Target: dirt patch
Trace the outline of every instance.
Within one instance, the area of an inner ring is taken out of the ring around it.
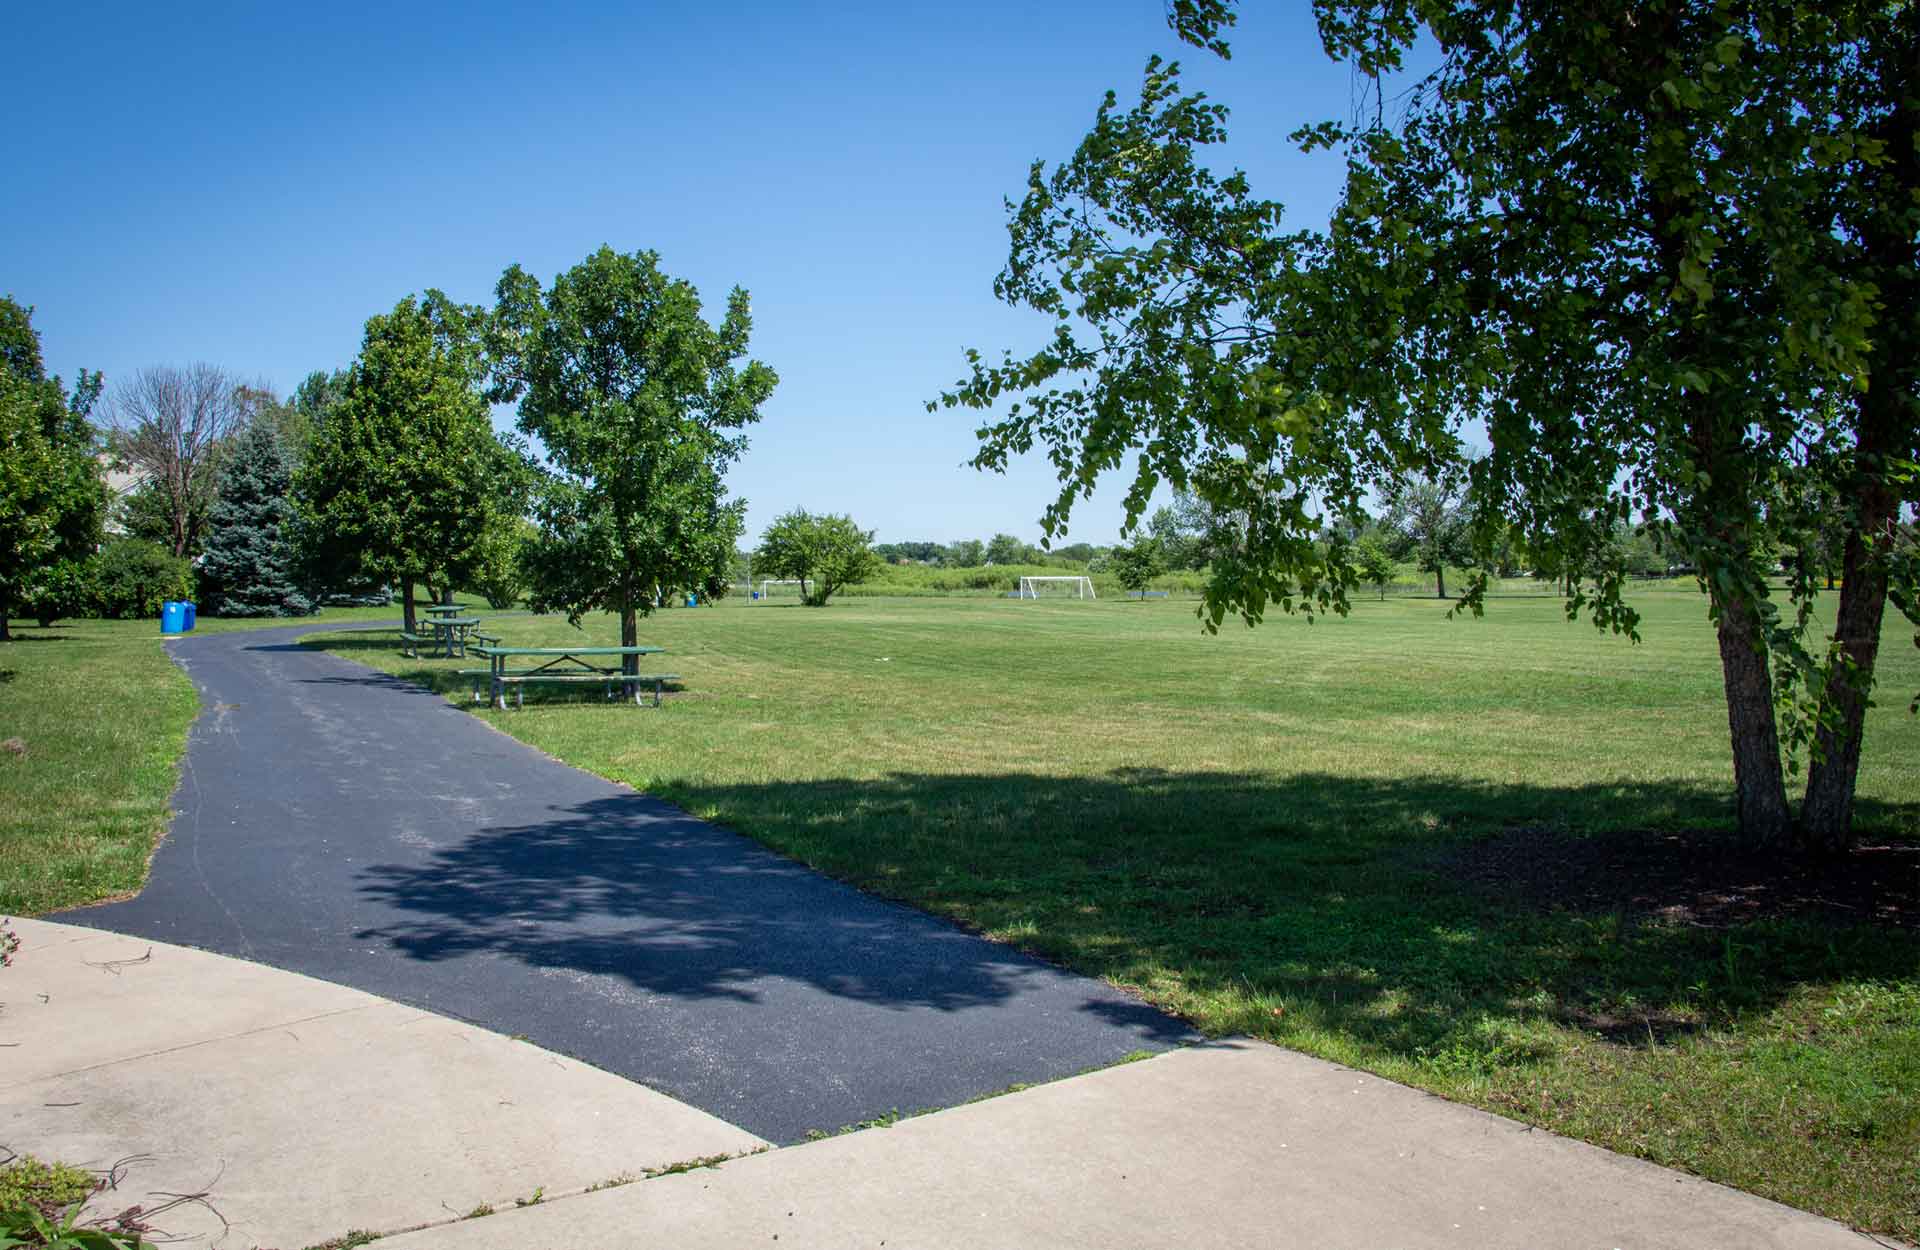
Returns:
[[[1920,845],[1872,840],[1844,855],[1813,863],[1796,857],[1756,853],[1720,834],[1637,831],[1578,837],[1536,829],[1516,829],[1451,851],[1436,863],[1437,870],[1473,890],[1515,905],[1586,912],[1620,912],[1636,918],[1721,929],[1772,918],[1793,917],[1843,924],[1867,923],[1920,931]]]

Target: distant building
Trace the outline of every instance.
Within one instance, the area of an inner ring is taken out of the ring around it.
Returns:
[[[149,475],[143,471],[123,466],[108,453],[102,452],[96,458],[100,466],[102,479],[110,491],[109,505],[104,526],[107,533],[114,535],[125,535],[120,520],[125,499],[147,483]]]

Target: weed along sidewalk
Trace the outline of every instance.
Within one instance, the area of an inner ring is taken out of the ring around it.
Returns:
[[[94,1198],[97,1214],[160,1206],[171,1195],[205,1195],[155,1217],[156,1231],[213,1250],[309,1246],[357,1229],[390,1233],[538,1197],[544,1200],[692,1160],[761,1150],[763,1139],[646,1088],[530,1044],[333,984],[223,956],[60,924],[16,919],[20,948],[1,982],[0,1146],[92,1169],[120,1168],[117,1188]]]
[[[396,1250],[529,1250],[533,1248],[907,1247],[1399,1246],[1472,1249],[1575,1246],[1854,1249],[1861,1238],[1836,1223],[1255,1041],[1212,1042],[785,1149],[648,1089],[529,1044],[355,991],[237,959],[70,926],[19,920],[20,952],[8,975],[0,1037],[9,1047],[0,1100],[8,1147],[118,1174],[118,1186],[93,1200],[100,1215],[191,1197],[158,1217],[155,1232],[212,1250],[354,1244],[369,1233]]]

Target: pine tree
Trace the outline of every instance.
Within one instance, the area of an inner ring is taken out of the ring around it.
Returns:
[[[222,474],[218,497],[209,517],[210,533],[200,571],[202,592],[210,611],[227,616],[296,616],[312,611],[312,601],[298,586],[293,538],[294,506],[289,493],[291,473],[284,448],[271,426],[256,422],[238,438]]]

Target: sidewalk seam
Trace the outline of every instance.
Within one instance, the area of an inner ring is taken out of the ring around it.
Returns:
[[[63,1079],[124,1064],[251,1036],[269,1031],[368,1010],[386,1004],[382,1002],[374,1002],[277,1022],[230,1034],[207,1038],[63,1071],[12,1082],[0,1081],[0,1090],[22,1088],[45,1081]]]

